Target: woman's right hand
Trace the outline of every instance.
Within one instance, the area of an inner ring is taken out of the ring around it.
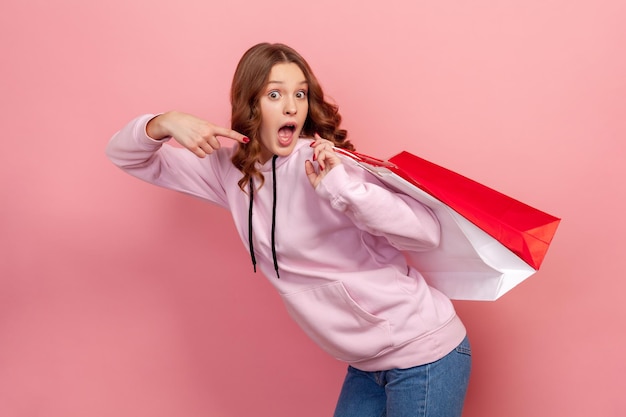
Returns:
[[[146,132],[149,137],[158,140],[168,137],[172,137],[184,147],[192,152],[199,157],[202,158],[220,148],[221,144],[217,138],[219,136],[231,139],[244,144],[249,142],[248,138],[242,134],[231,129],[218,126],[190,114],[174,111],[170,111],[157,116],[150,120],[146,127]]]

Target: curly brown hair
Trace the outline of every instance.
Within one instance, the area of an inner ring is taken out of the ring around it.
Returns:
[[[259,100],[269,80],[270,73],[274,65],[281,63],[295,63],[302,71],[308,84],[308,113],[302,131],[303,135],[312,137],[316,132],[322,137],[333,142],[335,146],[349,150],[355,150],[351,142],[347,140],[347,130],[339,128],[342,119],[337,106],[326,101],[320,84],[305,59],[293,49],[283,44],[260,43],[247,50],[241,58],[234,74],[231,90],[231,103],[232,107],[231,122],[232,129],[245,135],[252,140],[246,146],[238,146],[232,157],[232,162],[244,175],[238,183],[240,188],[244,191],[251,178],[257,178],[262,186],[264,179],[261,173],[257,171],[255,165],[259,158],[261,151],[261,147],[258,139],[262,117],[259,105]]]

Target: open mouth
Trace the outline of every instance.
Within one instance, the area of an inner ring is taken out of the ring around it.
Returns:
[[[283,144],[289,144],[294,135],[296,129],[296,125],[294,124],[287,124],[283,126],[278,130],[278,135],[279,141]]]

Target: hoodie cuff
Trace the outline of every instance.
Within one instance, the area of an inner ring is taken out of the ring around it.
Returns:
[[[140,138],[147,141],[161,144],[170,140],[172,138],[170,136],[160,139],[155,139],[149,136],[147,132],[147,125],[150,121],[163,113],[156,114],[146,114],[141,116],[137,118],[135,125],[135,129],[136,129],[134,133],[135,137]]]
[[[351,182],[351,179],[346,170],[344,164],[338,165],[328,172],[316,188],[316,192],[322,197],[330,201],[332,207],[340,211],[345,211],[347,206],[347,201],[344,197],[345,191]]]

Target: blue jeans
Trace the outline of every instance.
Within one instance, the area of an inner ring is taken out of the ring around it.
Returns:
[[[334,417],[461,417],[471,369],[471,350],[467,336],[456,349],[441,359],[432,363],[406,369],[393,369],[385,371],[367,372],[356,369],[350,366],[340,394]]]

